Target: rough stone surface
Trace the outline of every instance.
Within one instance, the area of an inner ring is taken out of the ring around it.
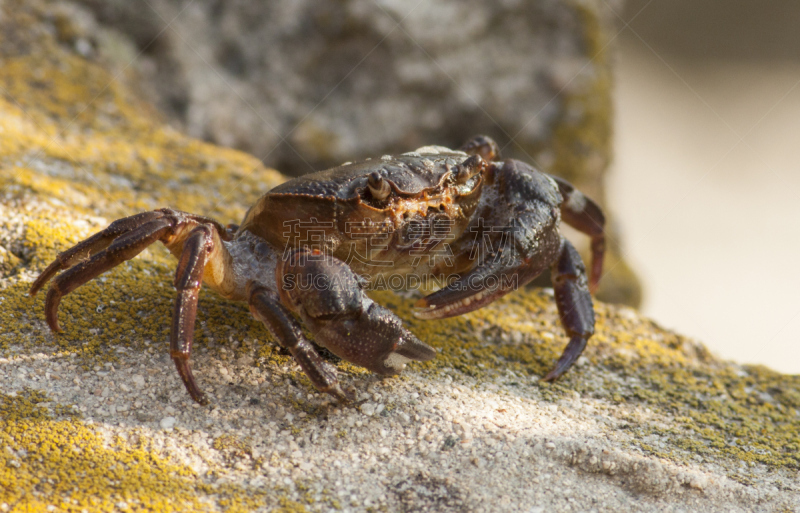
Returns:
[[[167,204],[233,221],[241,217],[250,201],[283,178],[253,157],[190,139],[160,124],[156,114],[104,70],[80,56],[85,47],[59,35],[59,19],[37,2],[0,2],[0,383],[0,510],[65,511],[627,511],[771,511],[800,509],[800,378],[717,360],[699,343],[659,327],[631,309],[597,303],[598,331],[578,364],[557,384],[539,382],[566,343],[550,290],[521,291],[469,315],[437,322],[416,321],[410,314],[411,298],[381,292],[374,297],[403,316],[411,330],[440,351],[434,361],[413,366],[400,377],[382,380],[352,365],[336,362],[341,379],[360,392],[354,405],[339,405],[317,392],[242,305],[228,302],[209,292],[201,294],[193,362],[200,384],[213,400],[209,408],[191,403],[167,354],[175,262],[158,246],[69,294],[61,304],[62,335],[49,334],[42,316],[43,298],[25,295],[33,278],[58,252],[122,215]]]
[[[599,196],[598,179],[607,163],[610,126],[608,54],[602,46],[611,31],[609,7],[602,2],[537,1],[523,0],[501,2],[461,1],[419,2],[356,0],[325,3],[303,0],[254,1],[178,0],[82,1],[102,22],[130,35],[151,59],[152,76],[148,80],[157,90],[156,100],[165,112],[184,124],[190,135],[247,150],[285,172],[300,174],[359,158],[398,152],[432,143],[455,146],[479,132],[496,138],[511,156],[536,160],[543,169],[560,169],[570,178],[594,183],[588,192]],[[557,142],[561,125],[586,126],[587,135]],[[584,147],[578,155],[559,154],[558,143]],[[584,159],[582,167],[558,160]]]

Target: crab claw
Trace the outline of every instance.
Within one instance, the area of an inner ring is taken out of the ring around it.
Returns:
[[[428,319],[451,317],[475,310],[529,282],[550,266],[554,292],[561,322],[570,340],[555,367],[543,379],[550,382],[564,374],[580,356],[594,332],[595,319],[590,289],[598,281],[602,263],[603,223],[602,211],[593,203],[581,200],[582,196],[567,183],[553,179],[518,161],[509,160],[496,170],[496,193],[509,207],[484,223],[480,222],[470,227],[477,235],[474,247],[482,250],[476,266],[446,287],[420,300],[417,304],[416,317]],[[558,231],[559,209],[576,226],[593,236],[594,262],[591,281],[587,279],[585,267],[577,251]],[[565,208],[561,203],[565,194],[571,201]]]
[[[308,323],[315,326],[313,330],[317,342],[323,345],[339,357],[368,369],[373,372],[384,375],[395,375],[400,373],[409,361],[428,361],[436,356],[436,350],[422,342],[402,325],[400,320],[389,310],[373,302],[364,296],[363,307],[360,313],[349,318],[330,320],[315,320]]]
[[[281,301],[299,315],[314,335],[316,342],[343,359],[383,375],[395,375],[401,372],[408,361],[426,361],[435,357],[437,351],[421,341],[403,326],[401,321],[394,313],[371,300],[363,291],[357,275],[342,261],[332,256],[302,250],[294,253],[277,268]]]
[[[461,315],[478,309],[528,283],[545,270],[558,255],[560,246],[560,236],[555,228],[558,218],[551,203],[540,201],[523,202],[507,220],[490,220],[488,227],[476,226],[474,231],[483,238],[482,253],[476,267],[445,287],[419,300],[415,305],[415,316],[424,319],[437,319]]]

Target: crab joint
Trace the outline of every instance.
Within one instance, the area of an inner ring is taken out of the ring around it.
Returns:
[[[389,196],[391,189],[389,183],[376,171],[374,171],[368,175],[368,187],[374,199],[381,200],[385,199]]]

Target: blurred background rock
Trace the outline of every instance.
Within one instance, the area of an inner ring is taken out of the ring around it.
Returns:
[[[800,14],[800,2],[789,0],[754,2],[744,0],[630,0],[621,16],[628,23],[616,41],[621,52],[615,69],[616,157],[608,182],[610,207],[625,233],[624,253],[641,275],[646,293],[642,311],[665,325],[697,337],[722,356],[746,362],[763,363],[783,372],[800,373],[800,278],[798,267],[800,248]]]

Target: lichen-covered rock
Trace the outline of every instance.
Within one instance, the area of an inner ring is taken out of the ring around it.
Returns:
[[[251,156],[192,140],[162,125],[151,110],[102,68],[85,60],[74,41],[59,39],[58,18],[36,1],[4,1],[0,7],[0,384],[0,510],[109,511],[330,511],[456,511],[669,510],[716,511],[791,510],[800,508],[800,378],[717,360],[698,343],[663,329],[629,309],[597,304],[598,330],[577,366],[555,385],[538,381],[566,343],[550,291],[521,291],[469,315],[437,322],[420,321],[410,316],[410,300],[386,292],[375,298],[405,318],[410,329],[441,352],[431,363],[413,365],[401,377],[383,380],[351,365],[337,363],[341,378],[361,391],[354,406],[337,405],[317,392],[244,307],[205,291],[201,296],[193,359],[196,375],[213,401],[208,409],[191,403],[167,354],[174,264],[164,249],[156,246],[64,298],[60,312],[64,334],[50,335],[42,318],[42,299],[25,295],[34,275],[61,250],[119,216],[164,205],[212,214],[224,222],[238,220],[252,199],[283,179]]]

